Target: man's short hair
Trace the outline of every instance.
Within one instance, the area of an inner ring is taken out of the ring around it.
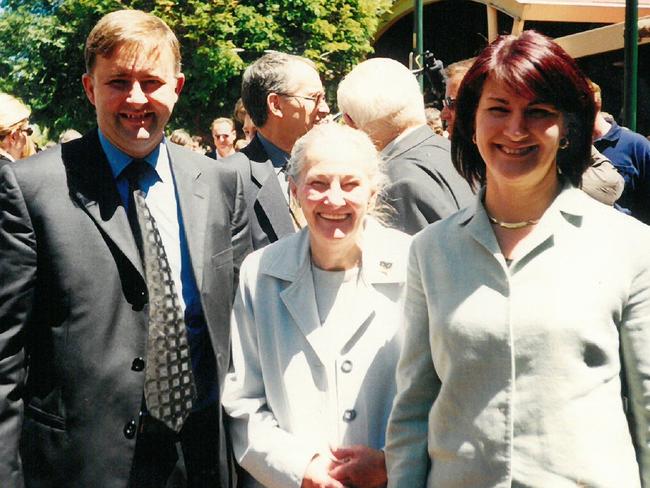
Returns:
[[[0,139],[12,132],[28,121],[31,113],[30,109],[17,98],[7,93],[0,93]]]
[[[161,44],[166,44],[170,49],[173,55],[176,75],[181,72],[181,63],[180,48],[178,40],[166,23],[159,18],[151,14],[137,10],[120,10],[105,15],[98,22],[91,31],[86,41],[84,53],[86,72],[90,74],[94,66],[97,55],[111,57],[117,47],[124,47],[135,54],[144,47],[146,51],[158,51]]]
[[[476,59],[476,56],[471,58],[462,60],[449,64],[444,70],[444,74],[446,79],[452,79],[458,77],[462,79],[469,70],[472,65]]]
[[[235,130],[235,126],[234,122],[231,118],[225,117],[220,117],[213,120],[210,126],[210,131],[212,132],[215,128],[218,125],[223,124],[227,124],[230,126],[231,130]]]
[[[406,66],[394,60],[386,58],[373,58],[359,64],[342,80],[338,87],[337,98],[339,109],[350,117],[358,128],[367,131],[369,124],[383,123],[399,131],[414,125],[424,125],[426,121],[424,111],[424,102],[417,79]]]
[[[271,93],[289,93],[291,89],[291,81],[288,76],[290,63],[304,63],[316,70],[315,64],[310,60],[300,56],[277,52],[272,52],[264,55],[249,66],[244,72],[242,81],[241,96],[244,106],[256,127],[263,127],[268,119],[267,97]]]

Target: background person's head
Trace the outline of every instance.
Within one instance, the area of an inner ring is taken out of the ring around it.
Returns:
[[[74,129],[66,129],[60,134],[58,142],[60,143],[64,143],[68,142],[72,140],[78,139],[82,137],[81,133]]]
[[[236,138],[236,131],[234,122],[231,118],[221,117],[214,120],[213,121],[210,127],[211,132],[216,151],[219,153],[220,157],[225,157],[234,153],[234,145]]]
[[[317,126],[295,143],[288,169],[291,191],[301,207],[310,230],[312,247],[317,253],[335,249],[347,249],[352,253],[349,257],[354,261],[353,254],[357,253],[360,236],[365,215],[377,213],[377,196],[384,184],[383,162],[368,136],[362,132],[343,125],[331,123]]]
[[[452,158],[457,169],[472,185],[484,185],[486,177],[485,163],[474,140],[476,131],[477,109],[484,85],[488,79],[510,92],[534,101],[550,105],[560,112],[563,126],[566,148],[557,150],[556,162],[558,170],[578,187],[583,172],[589,166],[591,150],[591,140],[596,108],[587,80],[573,59],[557,44],[545,36],[533,31],[524,31],[520,36],[501,36],[483,51],[463,79],[456,103],[456,117],[452,139]]]
[[[386,58],[374,58],[363,62],[353,68],[340,83],[337,92],[337,103],[344,116],[346,123],[367,133],[380,150],[407,129],[425,124],[424,102],[417,79],[405,66],[394,60]]]
[[[133,157],[143,157],[150,153],[162,140],[164,130],[184,83],[184,77],[180,70],[180,53],[178,39],[164,22],[153,15],[138,10],[121,10],[104,15],[88,35],[84,52],[87,71],[82,80],[87,97],[95,107],[100,130],[114,146]]]
[[[248,67],[244,73],[242,83],[242,101],[255,126],[270,141],[284,151],[290,152],[296,140],[325,118],[329,113],[329,108],[326,102],[323,86],[314,63],[303,57],[277,52],[273,52],[264,55]]]
[[[29,125],[30,109],[18,99],[6,93],[0,93],[0,148],[15,160],[23,158],[28,152],[24,151],[30,146],[30,137],[32,130]]]
[[[465,75],[474,62],[476,58],[470,58],[453,63],[447,66],[444,71],[445,77],[445,97],[443,101],[443,108],[441,112],[441,118],[445,124],[445,128],[450,138],[453,132],[453,125],[455,117],[455,103],[460,85]]]

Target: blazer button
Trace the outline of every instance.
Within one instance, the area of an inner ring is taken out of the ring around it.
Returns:
[[[347,360],[343,361],[340,368],[343,373],[348,373],[352,371],[352,367],[353,367],[352,363],[350,360]]]
[[[342,419],[344,422],[351,422],[355,419],[357,414],[355,410],[353,409],[347,409],[349,410],[345,410],[343,414]]]
[[[135,420],[131,419],[130,421],[126,423],[123,430],[124,436],[128,439],[132,439],[135,437],[136,431],[136,424]]]
[[[131,366],[131,370],[134,371],[138,372],[143,371],[145,367],[145,363],[144,358],[140,357],[136,357],[133,361]]]

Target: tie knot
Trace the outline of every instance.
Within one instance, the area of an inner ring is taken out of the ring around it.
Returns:
[[[140,189],[141,187],[142,178],[146,175],[151,167],[146,160],[142,159],[133,159],[122,172],[122,177],[128,181],[130,188],[136,188]]]

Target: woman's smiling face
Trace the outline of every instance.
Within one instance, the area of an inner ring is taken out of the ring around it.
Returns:
[[[375,192],[371,179],[368,174],[368,164],[353,150],[345,151],[332,148],[331,152],[318,151],[307,156],[305,163],[297,182],[293,185],[295,196],[299,203],[309,227],[312,241],[322,246],[334,245],[343,241],[356,242],[362,227],[362,223]]]
[[[546,179],[557,177],[556,158],[560,143],[565,131],[563,117],[559,110],[552,105],[538,100],[532,100],[512,92],[508,87],[498,83],[489,76],[484,84],[475,117],[475,142],[486,166],[486,177],[488,186],[491,180],[500,183],[515,183],[534,187]]]

